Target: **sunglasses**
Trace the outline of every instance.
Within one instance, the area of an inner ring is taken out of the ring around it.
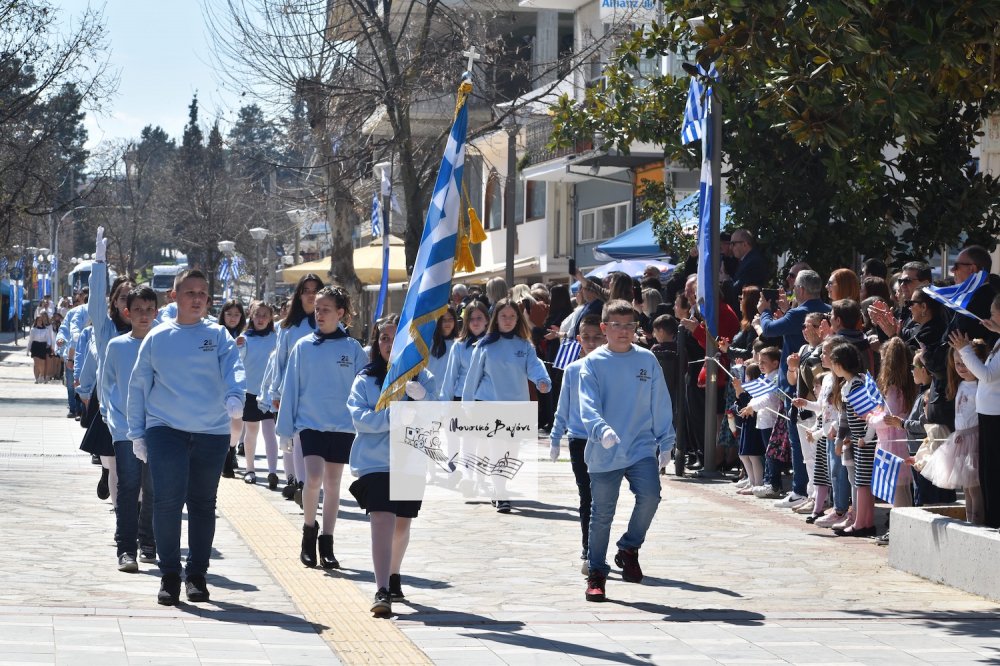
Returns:
[[[926,302],[922,300],[906,300],[904,302],[907,307],[910,307],[917,304],[923,304]]]
[[[902,277],[897,280],[901,284],[907,284],[911,282],[914,282],[915,280],[914,278],[906,277]]]

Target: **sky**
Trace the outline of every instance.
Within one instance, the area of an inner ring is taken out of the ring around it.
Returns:
[[[211,63],[210,40],[200,0],[106,0],[103,9],[110,45],[110,68],[118,72],[120,79],[117,93],[98,116],[88,110],[85,125],[89,134],[87,146],[91,148],[105,140],[137,138],[144,125],[158,125],[179,142],[187,117],[187,110],[193,95],[197,91],[202,125],[209,124],[218,117],[225,125],[228,118],[233,117],[239,104],[237,96],[223,89]],[[101,8],[100,0],[55,0],[54,4],[62,11],[64,25],[73,16],[78,16],[89,6]]]

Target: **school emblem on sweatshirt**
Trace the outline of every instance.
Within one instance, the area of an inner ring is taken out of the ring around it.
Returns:
[[[340,367],[351,367],[351,361],[347,355],[341,355],[339,359],[338,363]]]
[[[216,350],[216,342],[210,339],[205,339],[198,348],[204,352],[211,352]]]
[[[527,354],[526,355],[526,351],[522,349],[523,350],[518,350],[515,355],[519,358],[525,358]]]
[[[646,369],[642,368],[638,373],[637,378],[640,382],[646,382],[650,380],[650,376]]]

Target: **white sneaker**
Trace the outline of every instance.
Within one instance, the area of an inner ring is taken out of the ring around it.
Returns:
[[[832,525],[833,530],[842,530],[847,528],[853,525],[855,521],[855,515],[853,510],[849,510],[845,515],[842,520]]]
[[[799,502],[808,498],[792,492],[780,500],[774,503],[774,506],[778,508],[791,508]]]
[[[815,527],[828,528],[832,528],[837,523],[844,520],[846,514],[837,514],[835,510],[819,518],[813,523]]]
[[[736,483],[735,486],[738,489],[742,489],[747,487],[751,484],[749,478],[744,478]]]
[[[763,499],[776,499],[781,497],[781,494],[773,489],[770,485],[765,484],[754,488],[753,493],[755,497]]]

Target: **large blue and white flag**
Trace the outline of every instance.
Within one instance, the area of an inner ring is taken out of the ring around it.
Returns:
[[[742,384],[742,389],[748,393],[752,398],[756,398],[764,396],[777,390],[778,386],[776,382],[769,381],[764,375],[758,378]]]
[[[371,220],[372,238],[378,238],[381,234],[381,221],[379,197],[379,192],[374,192],[371,209]]]
[[[712,88],[705,85],[703,78],[691,76],[689,92],[682,128],[682,142],[686,144],[700,138],[702,142],[702,163],[699,190],[699,227],[697,241],[698,252],[697,289],[698,305],[709,333],[715,338],[718,334],[718,293],[713,293],[712,284],[713,274],[719,270],[718,248],[714,248],[711,222],[713,189],[715,185],[712,180],[712,164],[713,144],[711,128],[715,106],[712,102]],[[698,70],[701,75],[717,79],[718,75],[713,63],[707,72],[700,64]]]
[[[554,360],[553,361],[553,367],[562,370],[579,358],[582,348],[579,342],[575,340],[563,339],[561,342]]]
[[[961,314],[974,318],[978,321],[981,318],[966,309],[976,290],[988,281],[988,275],[986,271],[979,271],[968,278],[960,284],[943,287],[926,286],[922,289],[928,296]]]
[[[860,386],[847,394],[845,398],[847,402],[854,410],[856,415],[860,418],[875,410],[885,405],[885,400],[875,381],[872,377],[870,373],[866,373],[864,379],[864,383]]]
[[[890,504],[894,503],[894,499],[899,472],[903,459],[881,449],[876,449],[875,454],[871,485],[872,493],[877,497]]]
[[[458,239],[463,173],[468,116],[466,101],[472,90],[472,81],[464,80],[458,90],[455,118],[447,142],[428,210],[421,239],[390,358],[388,371],[377,406],[380,411],[403,393],[406,382],[413,378],[426,366],[437,320],[446,310],[450,297],[451,281]]]

